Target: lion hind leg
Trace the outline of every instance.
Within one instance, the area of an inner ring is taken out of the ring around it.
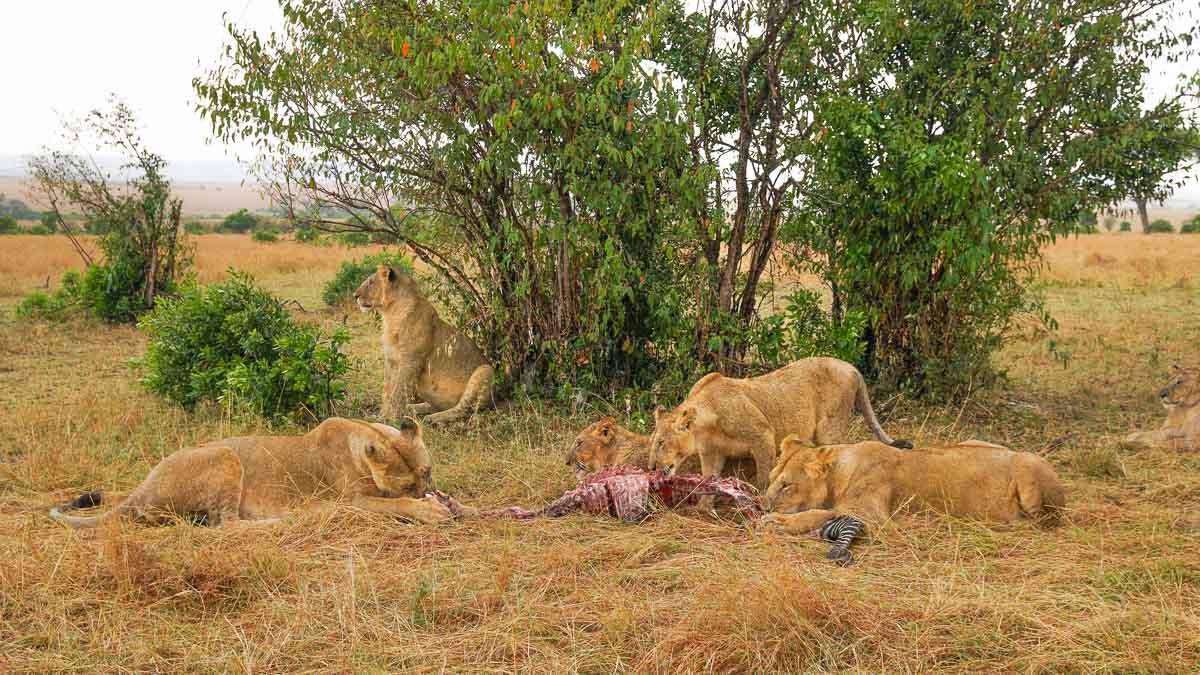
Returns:
[[[1060,481],[1051,468],[1039,459],[1022,462],[1016,477],[1017,499],[1021,513],[1027,517],[1041,523],[1052,524],[1057,521],[1066,504],[1065,491]]]
[[[429,424],[443,424],[460,420],[477,413],[480,409],[490,406],[494,402],[493,391],[494,371],[490,365],[484,365],[477,368],[470,377],[458,402],[454,407],[425,417],[424,421]]]
[[[244,471],[240,457],[232,448],[225,446],[210,446],[178,453],[178,460],[170,471],[164,471],[158,483],[157,494],[164,496],[161,502],[149,505],[160,510],[170,511],[178,515],[203,514],[210,526],[228,525],[240,520],[243,493]]]

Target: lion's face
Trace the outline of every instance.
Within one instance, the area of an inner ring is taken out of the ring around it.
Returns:
[[[616,463],[616,457],[618,452],[616,422],[613,417],[607,417],[590,425],[580,432],[565,457],[566,464],[572,467],[578,479]]]
[[[383,311],[396,302],[407,300],[419,293],[415,281],[408,275],[391,267],[381,265],[376,272],[362,282],[355,293],[355,301],[361,311],[366,312],[374,310]]]
[[[682,410],[666,411],[660,408],[655,410],[655,427],[651,443],[651,468],[660,469],[670,475],[688,458],[696,454],[695,445],[694,423],[696,416],[696,409],[693,407]]]
[[[423,441],[420,426],[407,417],[398,428],[378,423],[370,423],[373,433],[364,434],[362,438],[352,442],[352,447],[369,469],[376,487],[388,497],[420,497],[433,488],[431,457]]]
[[[1168,384],[1159,393],[1162,404],[1168,409],[1179,407],[1189,408],[1200,404],[1200,369],[1186,368],[1175,365],[1172,369],[1171,378]]]
[[[828,448],[814,448],[806,446],[791,438],[785,438],[780,457],[770,475],[771,483],[764,497],[764,507],[768,510],[783,513],[792,513],[824,506],[829,496],[828,474],[832,463],[832,450]]]

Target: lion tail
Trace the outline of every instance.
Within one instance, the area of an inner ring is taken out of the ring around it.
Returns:
[[[96,507],[102,503],[103,499],[102,494],[95,492],[89,492],[80,496],[63,506],[50,509],[49,516],[54,520],[76,529],[97,527],[117,513],[117,509],[95,516],[77,516],[67,515],[66,511]]]
[[[864,377],[856,371],[857,387],[855,405],[873,433],[882,443],[901,449],[913,449],[913,444],[910,440],[895,439],[886,433],[877,419],[871,403],[867,386]]]

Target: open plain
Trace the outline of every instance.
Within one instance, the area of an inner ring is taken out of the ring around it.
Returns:
[[[826,564],[821,541],[748,531],[729,521],[664,512],[638,527],[586,516],[526,523],[494,521],[415,526],[355,512],[296,519],[271,528],[140,527],[121,523],[88,533],[67,530],[48,519],[46,509],[91,488],[116,497],[134,487],[165,453],[210,439],[268,431],[262,421],[226,416],[218,406],[187,413],[143,391],[129,362],[141,354],[145,340],[136,330],[80,320],[59,324],[18,321],[13,310],[22,295],[80,264],[63,238],[0,236],[0,636],[1,671],[586,671],[940,671],[1195,672],[1200,653],[1200,455],[1155,450],[1128,452],[1116,442],[1132,430],[1159,426],[1163,413],[1156,396],[1171,362],[1200,365],[1200,236],[1116,234],[1067,239],[1049,248],[1040,284],[1060,329],[1049,333],[1030,323],[998,356],[1007,381],[942,407],[879,395],[875,401],[886,429],[920,444],[978,438],[1041,454],[1055,466],[1069,489],[1066,524],[1051,530],[981,524],[929,514],[902,516],[855,547],[856,565],[843,569]],[[627,410],[621,400],[573,411],[519,399],[470,422],[427,431],[438,488],[479,507],[543,504],[574,484],[562,454],[576,431],[603,413],[644,431],[648,410]],[[284,242],[260,245],[241,235],[198,236],[196,272],[206,283],[232,267],[249,271],[275,294],[299,302],[298,318],[352,328],[351,352],[358,360],[342,415],[371,416],[378,410],[381,368],[375,321],[354,311],[323,309],[319,292],[341,261],[367,252]]]

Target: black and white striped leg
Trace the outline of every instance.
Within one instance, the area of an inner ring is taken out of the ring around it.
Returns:
[[[850,544],[863,532],[865,525],[860,519],[850,516],[839,516],[828,521],[820,528],[819,535],[821,539],[835,543],[828,553],[825,558],[843,566],[851,564],[853,559],[849,551]]]

